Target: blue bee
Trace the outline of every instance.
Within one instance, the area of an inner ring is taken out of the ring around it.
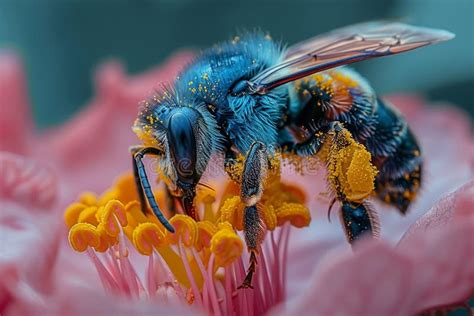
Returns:
[[[373,164],[380,170],[375,181],[375,192],[380,199],[396,207],[404,214],[420,187],[422,172],[422,155],[416,139],[405,121],[396,110],[384,101],[378,98],[368,83],[354,71],[340,66],[367,59],[395,54],[453,38],[453,34],[445,31],[411,26],[399,23],[371,22],[339,29],[285,49],[267,35],[259,33],[245,34],[204,51],[178,76],[171,89],[146,101],[133,127],[145,145],[132,148],[135,178],[143,211],[147,208],[147,201],[152,211],[171,233],[174,229],[163,215],[154,198],[142,161],[145,155],[155,156],[171,193],[180,200],[186,213],[197,220],[198,216],[193,204],[196,188],[213,154],[224,154],[226,171],[236,162],[235,156],[242,153],[245,157],[243,172],[238,179],[241,199],[245,206],[243,223],[245,239],[250,255],[250,263],[242,288],[250,287],[256,266],[259,243],[263,230],[257,206],[262,194],[270,157],[274,156],[277,148],[284,153],[305,157],[317,155],[327,135],[349,131],[355,140],[366,147],[371,154]],[[366,201],[352,201],[342,192],[334,192],[335,199],[341,204],[340,212],[347,239],[352,243],[366,233],[375,235],[378,226],[375,213]]]

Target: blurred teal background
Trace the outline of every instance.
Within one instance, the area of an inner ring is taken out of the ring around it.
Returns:
[[[368,20],[388,18],[400,18],[413,24],[447,29],[457,35],[455,40],[397,56],[362,62],[354,66],[369,80],[379,93],[406,92],[421,92],[434,101],[449,101],[463,108],[473,116],[474,112],[474,0],[332,0],[254,1],[250,0],[230,1],[155,0],[115,1],[111,0],[91,1],[59,0],[0,0],[0,48],[13,49],[20,54],[25,62],[34,114],[38,126],[44,128],[61,122],[69,118],[92,97],[92,74],[97,65],[109,58],[117,58],[123,61],[130,73],[137,73],[158,64],[175,51],[184,48],[204,48],[218,41],[227,39],[239,29],[252,29],[256,27],[269,31],[275,38],[291,44],[331,29],[349,24]]]

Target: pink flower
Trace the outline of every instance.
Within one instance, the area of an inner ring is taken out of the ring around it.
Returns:
[[[224,314],[230,309],[239,308],[258,313],[272,308],[275,313],[285,314],[356,315],[406,315],[437,307],[462,303],[474,293],[473,237],[474,225],[474,210],[472,172],[474,165],[474,145],[467,117],[449,106],[427,107],[422,100],[411,96],[395,96],[390,99],[404,114],[419,138],[426,157],[427,175],[423,191],[407,216],[403,218],[394,210],[377,203],[382,225],[382,241],[361,242],[355,252],[350,251],[339,224],[325,220],[328,201],[317,195],[325,186],[323,176],[287,177],[291,183],[306,184],[313,221],[308,229],[291,229],[287,255],[282,248],[275,260],[276,249],[267,235],[264,248],[268,261],[260,265],[260,269],[284,271],[281,280],[270,274],[270,282],[259,276],[259,289],[235,291],[238,273],[231,280],[232,293],[218,285],[208,288],[209,307],[216,303]],[[96,77],[96,95],[90,105],[65,125],[40,133],[34,131],[28,108],[26,85],[20,62],[12,55],[0,56],[0,148],[3,152],[0,157],[0,312],[5,315],[44,314],[105,314],[196,313],[199,300],[193,290],[191,296],[183,296],[195,302],[191,305],[173,302],[174,293],[165,287],[158,287],[157,296],[168,298],[168,304],[142,297],[124,297],[122,292],[104,291],[104,284],[88,256],[75,252],[70,248],[62,212],[83,191],[103,192],[120,173],[130,169],[129,146],[138,143],[130,128],[137,112],[136,104],[164,82],[170,81],[191,55],[181,52],[157,70],[134,77],[127,76],[117,62],[103,65]],[[127,259],[142,280],[149,262],[135,252]],[[118,273],[115,280],[127,281],[131,274]],[[286,238],[287,226],[274,234]],[[264,306],[253,306],[251,301],[268,303]],[[240,300],[229,299],[226,295],[237,295]]]

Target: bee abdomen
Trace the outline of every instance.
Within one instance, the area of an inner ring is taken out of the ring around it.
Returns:
[[[295,82],[293,95],[295,95],[297,102],[293,102],[290,108],[290,114],[296,118],[295,123],[301,126],[308,126],[310,121],[317,125],[324,125],[325,122],[337,121],[342,122],[359,143],[364,141],[373,134],[376,126],[376,118],[375,114],[377,105],[375,94],[366,81],[355,72],[347,68],[342,68],[323,72],[307,77]]]
[[[407,124],[405,120],[396,110],[396,109],[388,105],[378,98],[375,116],[376,118],[375,128],[371,136],[365,140],[365,144],[367,148],[373,156],[380,157],[390,157],[396,152],[407,132]]]
[[[421,185],[422,177],[422,159],[420,149],[414,136],[410,130],[408,127],[401,137],[401,141],[395,152],[382,163],[380,167],[379,174],[376,180],[376,190],[377,194],[381,200],[395,206],[404,214],[411,203],[416,197]]]

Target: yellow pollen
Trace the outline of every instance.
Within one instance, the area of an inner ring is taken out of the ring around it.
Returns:
[[[209,221],[205,220],[197,223],[198,229],[198,240],[195,245],[197,250],[200,251],[205,248],[210,248],[212,236],[217,232],[217,228],[214,223],[213,223]]]
[[[326,141],[327,150],[326,151],[328,166],[328,180],[332,189],[336,192],[342,192],[348,200],[355,202],[360,202],[369,196],[373,191],[375,178],[378,172],[376,168],[371,162],[371,155],[364,146],[356,142],[348,131],[344,130]]]
[[[201,260],[205,267],[209,266],[211,257],[215,258],[214,272],[216,279],[219,267],[226,267],[242,256],[244,241],[236,232],[243,229],[243,211],[245,207],[240,198],[239,189],[235,182],[228,182],[223,196],[220,200],[220,205],[216,203],[216,192],[206,189],[197,189],[195,203],[196,208],[202,216],[203,220],[197,222],[189,216],[178,214],[168,219],[175,229],[175,234],[169,233],[147,207],[144,213],[139,202],[133,175],[129,172],[119,177],[111,187],[99,196],[92,193],[82,194],[77,202],[73,203],[65,210],[64,221],[69,230],[68,240],[73,250],[83,252],[90,248],[97,252],[104,252],[111,250],[117,257],[126,256],[128,252],[119,250],[125,236],[140,255],[148,256],[158,254],[169,268],[176,281],[187,289],[192,288],[188,273],[192,275],[199,289],[203,286],[204,278],[197,260]],[[257,206],[263,223],[269,231],[287,222],[297,227],[308,226],[310,219],[309,212],[304,205],[305,195],[299,187],[281,183],[279,168],[279,157],[272,158],[263,196]],[[162,189],[154,192],[159,205],[168,205],[167,196]],[[223,185],[218,183],[210,184],[215,188]],[[243,165],[236,165],[237,170]]]
[[[106,207],[101,208],[97,215],[100,219],[100,221],[104,226],[104,230],[111,236],[118,236],[120,229],[119,225],[125,228],[128,224],[127,217],[125,213],[125,207],[120,201],[116,200],[111,200],[104,206]]]
[[[238,230],[243,230],[243,210],[244,206],[241,201],[239,196],[233,196],[233,197],[226,199],[223,205],[220,209],[221,221],[231,223],[233,227],[234,227]]]
[[[94,193],[90,192],[84,192],[79,198],[79,203],[90,206],[95,205],[97,202],[97,197]]]
[[[90,206],[85,208],[84,208],[80,214],[77,220],[78,223],[88,223],[93,225],[96,226],[100,223],[99,222],[96,217],[96,212],[97,214],[98,208],[95,206]]]
[[[82,252],[86,251],[88,247],[95,247],[99,246],[99,242],[100,238],[95,226],[87,223],[77,223],[70,229],[68,237],[71,247],[78,252]]]
[[[74,224],[78,223],[79,215],[80,217],[81,213],[87,206],[81,203],[73,203],[65,210],[64,217],[65,222],[68,229],[71,229]]]
[[[198,238],[198,228],[197,224],[190,216],[178,214],[170,219],[170,223],[174,226],[175,230],[176,230],[174,234],[170,233],[166,233],[168,238],[172,243],[177,244],[180,238],[186,247],[190,247],[194,245]]]
[[[264,204],[260,205],[259,210],[260,214],[265,225],[268,230],[274,230],[277,226],[278,222],[277,220],[277,216],[274,209],[272,205],[267,205]]]
[[[154,223],[147,222],[139,224],[133,231],[133,243],[140,254],[146,255],[150,256],[154,248],[158,249],[167,245],[164,232]]]
[[[223,222],[218,225],[219,230],[214,235],[211,240],[211,252],[215,254],[216,258],[216,264],[223,267],[227,266],[242,255],[243,247],[243,243],[239,236],[235,232],[232,226],[229,222]]]
[[[285,203],[275,210],[278,225],[281,225],[288,221],[294,226],[300,228],[304,227],[309,226],[311,219],[310,213],[308,208],[301,204],[295,203]]]

